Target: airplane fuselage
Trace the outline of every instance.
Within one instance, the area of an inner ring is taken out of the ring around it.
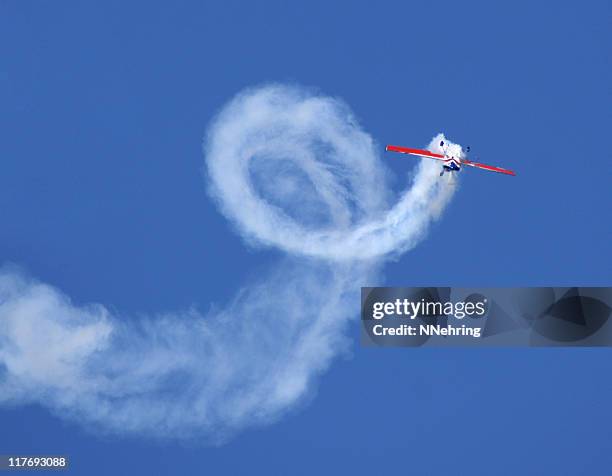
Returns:
[[[444,154],[444,161],[440,175],[441,176],[446,172],[453,172],[461,170],[461,159],[457,158],[458,157],[451,156]]]
[[[443,169],[447,171],[459,171],[461,168],[461,160],[453,156],[445,156],[444,160]]]

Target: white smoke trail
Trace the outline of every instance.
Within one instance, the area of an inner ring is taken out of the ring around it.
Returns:
[[[445,180],[439,180],[440,165],[429,161],[421,161],[412,185],[393,208],[384,211],[387,187],[382,165],[371,137],[360,129],[347,107],[337,100],[308,94],[300,90],[277,85],[240,94],[222,111],[210,131],[207,164],[213,192],[226,216],[235,223],[243,234],[263,243],[281,248],[288,252],[333,260],[367,259],[402,253],[413,246],[426,230],[428,223],[439,215],[454,193],[456,183],[448,174]],[[272,200],[262,200],[252,180],[253,170],[262,169],[262,179],[271,181]],[[317,227],[312,227],[312,221],[298,220],[292,215],[297,212],[317,214]],[[304,199],[303,187],[313,189],[308,209],[298,207]],[[437,135],[430,144],[430,150],[438,151],[442,135]],[[456,155],[461,155],[461,147],[450,143]]]
[[[76,306],[61,292],[9,267],[0,272],[0,404],[38,403],[96,430],[161,437],[197,437],[220,441],[243,427],[272,422],[311,393],[315,377],[325,370],[334,356],[347,348],[343,333],[345,322],[358,313],[359,286],[370,282],[383,259],[406,251],[422,238],[430,221],[438,216],[450,199],[456,183],[438,178],[439,166],[421,162],[410,187],[393,207],[388,208],[385,173],[371,138],[360,129],[347,107],[337,100],[314,95],[297,88],[270,86],[242,92],[222,110],[211,126],[205,147],[211,193],[224,213],[248,241],[282,248],[289,255],[268,277],[240,291],[224,311],[204,315],[190,311],[130,320],[113,314],[101,305]],[[442,136],[437,136],[429,147],[434,149]]]

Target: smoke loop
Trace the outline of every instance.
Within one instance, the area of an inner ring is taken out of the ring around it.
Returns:
[[[76,306],[60,291],[11,268],[0,269],[0,404],[39,403],[90,428],[113,432],[162,437],[201,437],[219,442],[242,428],[272,422],[310,394],[316,376],[325,370],[334,356],[347,347],[343,332],[345,322],[358,312],[358,288],[372,277],[385,258],[405,252],[424,236],[428,224],[440,214],[455,190],[454,180],[438,177],[439,166],[421,161],[411,184],[393,207],[388,207],[386,174],[372,138],[362,131],[346,105],[337,100],[305,92],[299,88],[274,85],[244,91],[223,108],[210,127],[205,146],[209,190],[222,211],[247,241],[280,248],[288,255],[269,276],[240,291],[226,309],[205,315],[194,310],[136,319],[124,319],[100,305]],[[434,150],[442,136],[438,135],[429,146]]]

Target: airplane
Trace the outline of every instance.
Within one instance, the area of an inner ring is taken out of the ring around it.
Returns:
[[[459,171],[463,165],[513,176],[517,175],[513,171],[501,168],[471,161],[466,158],[461,158],[461,156],[449,155],[448,146],[441,140],[440,145],[445,154],[440,154],[427,150],[409,148],[391,145],[387,145],[385,150],[418,156],[443,161],[441,176],[446,172],[452,172]],[[466,152],[470,152],[470,147],[466,147]],[[466,155],[462,153],[461,155]]]

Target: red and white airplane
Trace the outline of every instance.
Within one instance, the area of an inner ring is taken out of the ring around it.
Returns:
[[[443,161],[441,177],[445,171],[451,172],[460,170],[463,165],[514,176],[515,172],[505,169],[471,161],[461,157],[465,155],[461,150],[460,156],[449,154],[449,149],[442,140],[439,145],[445,154],[440,154],[427,150],[408,148],[391,145],[387,145],[385,150],[418,156]],[[470,148],[468,146],[465,152],[469,152]]]

